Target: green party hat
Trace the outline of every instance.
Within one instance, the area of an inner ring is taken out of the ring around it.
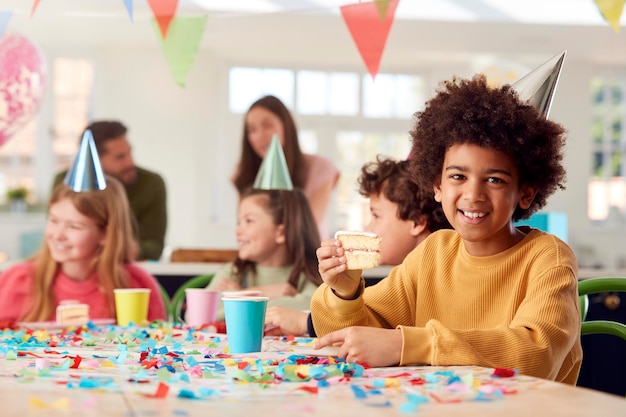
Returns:
[[[271,144],[262,162],[254,183],[253,188],[257,189],[276,190],[293,190],[293,185],[287,165],[283,150],[277,135],[273,135]]]
[[[100,162],[91,130],[87,129],[83,135],[79,149],[72,165],[68,171],[64,179],[64,183],[69,187],[76,192],[102,190],[106,188],[106,180]]]
[[[511,85],[512,88],[519,94],[519,98],[536,108],[545,118],[548,118],[550,110],[566,53],[566,51],[563,51],[548,60]]]

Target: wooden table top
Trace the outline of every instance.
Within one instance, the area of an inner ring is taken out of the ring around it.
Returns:
[[[227,354],[227,336],[193,329],[175,328],[166,323],[154,323],[151,327],[122,328],[109,325],[63,329],[16,330],[0,332],[0,402],[3,416],[198,416],[307,415],[359,417],[394,415],[445,416],[473,415],[506,417],[527,416],[556,416],[622,415],[626,409],[626,400],[613,395],[520,375],[505,377],[494,376],[494,369],[475,367],[400,367],[368,369],[358,364],[348,364],[335,357],[336,347],[315,351],[310,347],[313,339],[265,337],[262,352],[236,355]]]

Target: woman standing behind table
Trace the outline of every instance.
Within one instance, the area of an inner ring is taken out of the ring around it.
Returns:
[[[312,295],[321,282],[317,264],[316,250],[320,243],[319,235],[307,201],[300,189],[288,190],[269,190],[248,188],[242,195],[239,206],[236,232],[239,249],[238,258],[232,263],[227,264],[217,272],[207,288],[220,291],[257,290],[269,298],[268,306],[278,305],[298,310],[308,309]],[[219,309],[217,317],[218,322],[224,318],[223,309]]]
[[[291,178],[295,187],[302,189],[308,201],[322,238],[327,238],[329,234],[326,215],[332,192],[337,184],[340,173],[332,161],[322,157],[303,153],[299,145],[296,125],[287,107],[276,97],[269,95],[261,98],[252,104],[245,116],[241,155],[232,180],[240,195],[247,187],[252,186],[262,161],[271,143],[272,135],[277,135],[282,146]]]
[[[89,306],[89,319],[102,319],[115,318],[114,288],[151,288],[148,320],[166,319],[166,311],[156,279],[142,269],[132,264],[138,253],[139,246],[133,237],[128,203],[122,186],[114,177],[106,176],[106,189],[76,192],[62,182],[56,186],[50,200],[44,236],[45,240],[39,252],[30,259],[6,270],[0,277],[0,320],[33,322],[54,320],[57,306],[64,300],[75,300]]]

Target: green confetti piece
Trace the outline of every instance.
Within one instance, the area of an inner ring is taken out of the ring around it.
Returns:
[[[158,369],[156,373],[159,381],[162,382],[167,382],[171,379],[171,375],[167,368],[163,367]]]

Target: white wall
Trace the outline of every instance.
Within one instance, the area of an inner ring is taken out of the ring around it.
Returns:
[[[146,16],[139,14],[132,25],[124,14],[106,19],[79,19],[41,13],[32,18],[16,14],[8,28],[28,36],[44,50],[50,63],[57,56],[92,58],[97,65],[97,84],[93,118],[118,118],[129,126],[135,157],[139,164],[162,174],[167,182],[169,219],[166,243],[174,247],[234,247],[234,217],[236,197],[229,181],[239,148],[242,121],[227,114],[227,70],[230,65],[260,65],[358,71],[363,71],[363,65],[340,17],[336,16],[257,15],[209,20],[202,47],[188,78],[186,89],[181,89],[173,81]],[[565,125],[569,132],[566,159],[568,174],[567,190],[558,193],[551,198],[547,209],[567,212],[570,220],[570,242],[586,266],[596,262],[608,267],[617,266],[625,256],[625,224],[614,224],[607,228],[591,224],[587,219],[586,196],[587,176],[591,169],[589,80],[598,65],[625,65],[626,47],[623,34],[614,34],[609,28],[526,26],[507,24],[475,24],[397,21],[392,28],[380,71],[412,72],[417,70],[431,74],[433,84],[456,73],[469,73],[476,58],[494,55],[532,67],[564,49],[568,52],[550,118]],[[40,112],[42,141],[46,141],[52,118],[51,103],[48,99]]]

